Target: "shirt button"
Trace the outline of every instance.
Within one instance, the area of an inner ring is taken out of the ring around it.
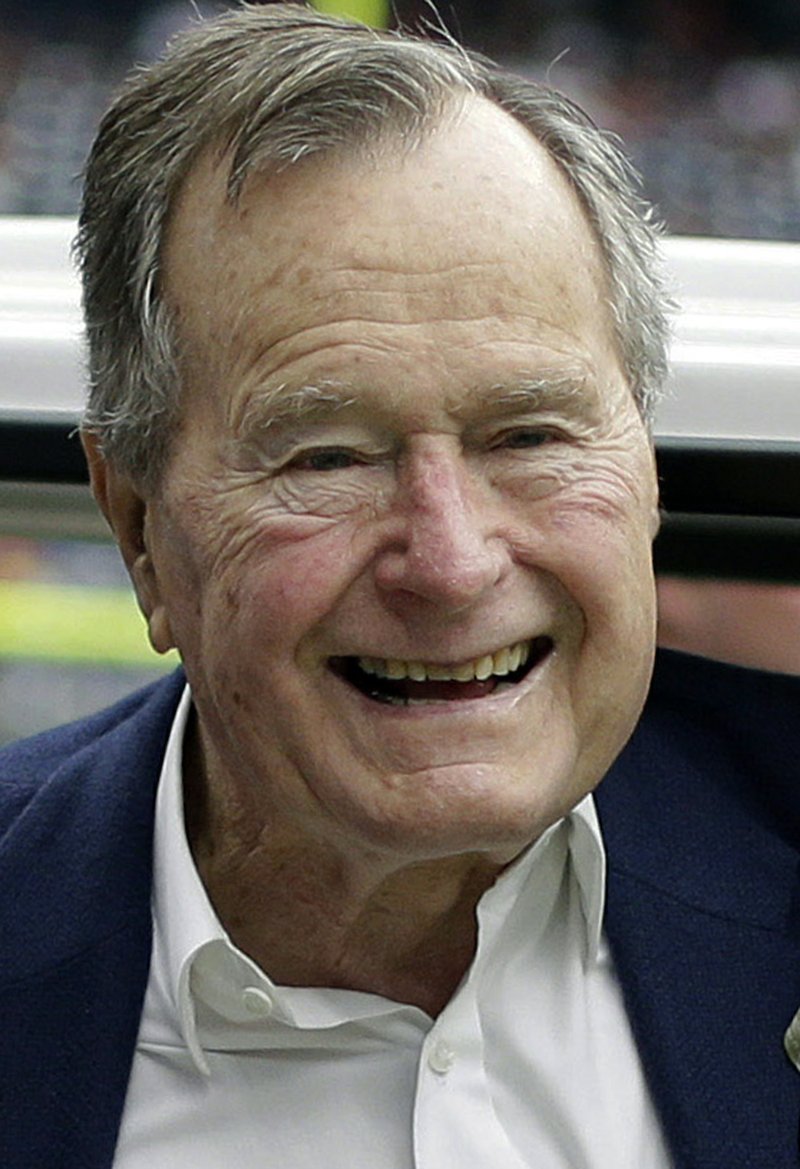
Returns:
[[[255,1017],[266,1018],[272,1014],[274,1004],[271,996],[264,990],[258,987],[245,987],[241,996],[243,1005],[247,1012]]]
[[[455,1060],[455,1054],[451,1047],[443,1040],[438,1040],[432,1047],[428,1054],[427,1060],[429,1068],[435,1073],[439,1075],[446,1075],[451,1069]]]

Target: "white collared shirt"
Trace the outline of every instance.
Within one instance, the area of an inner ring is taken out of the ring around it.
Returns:
[[[479,903],[477,954],[459,989],[435,1021],[417,1007],[354,991],[279,986],[230,942],[207,897],[189,851],[182,814],[181,745],[191,700],[187,688],[175,718],[159,782],[154,843],[153,957],[114,1169],[436,1169],[668,1169],[670,1162],[645,1083],[602,931],[605,855],[593,801],[588,797],[505,871]]]

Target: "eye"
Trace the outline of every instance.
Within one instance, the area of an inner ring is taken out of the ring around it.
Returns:
[[[327,472],[350,468],[364,461],[354,452],[340,448],[323,448],[302,453],[294,458],[289,465],[290,469],[296,470],[318,472]]]
[[[552,440],[553,434],[540,428],[522,428],[510,431],[501,436],[497,445],[516,450],[534,449]]]

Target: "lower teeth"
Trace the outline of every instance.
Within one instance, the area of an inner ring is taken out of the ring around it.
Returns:
[[[388,694],[382,691],[372,690],[367,696],[384,704],[403,707],[439,705],[449,705],[465,701],[463,698],[415,698]],[[499,679],[489,695],[484,695],[484,697],[492,696],[500,692],[511,688],[514,684]]]

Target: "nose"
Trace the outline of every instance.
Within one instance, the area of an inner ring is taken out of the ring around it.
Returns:
[[[378,588],[397,597],[412,597],[425,600],[446,610],[459,611],[472,605],[501,580],[510,562],[509,546],[500,530],[490,488],[475,481],[460,451],[443,450],[432,442],[408,457],[400,473],[392,537],[378,558],[375,571]]]

